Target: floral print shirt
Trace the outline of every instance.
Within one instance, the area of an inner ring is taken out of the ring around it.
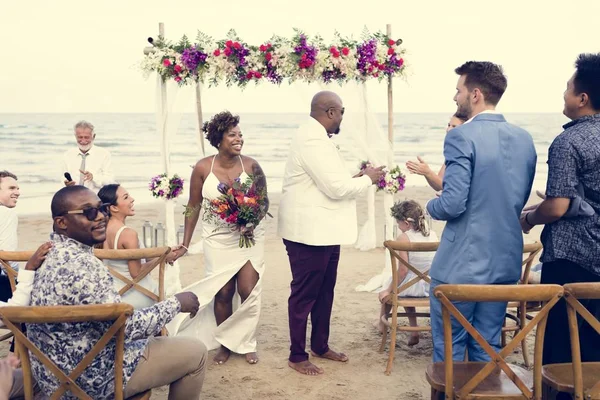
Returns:
[[[92,248],[77,241],[52,232],[51,237],[53,245],[43,264],[36,273],[31,298],[31,306],[84,305],[114,303],[121,303],[121,298],[115,290],[112,277],[101,260],[95,257]],[[27,334],[29,339],[65,373],[70,373],[110,327],[113,321],[100,322],[63,323],[49,324],[27,324]],[[149,337],[159,333],[162,327],[172,319],[180,310],[181,305],[175,297],[134,312],[126,324],[123,370],[123,381],[125,386],[131,377],[146,346]],[[116,339],[112,338],[75,382],[89,395],[95,399],[105,399],[114,398],[114,366]],[[59,387],[59,381],[37,358],[32,356],[32,367],[34,376],[44,393],[48,396]],[[76,398],[68,391],[63,398]]]

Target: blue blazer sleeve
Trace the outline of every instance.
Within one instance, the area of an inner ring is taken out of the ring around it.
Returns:
[[[446,168],[443,180],[443,191],[439,198],[434,199],[428,202],[427,207],[427,211],[434,219],[447,221],[459,217],[466,209],[466,204],[468,199],[472,175],[473,151],[471,143],[465,138],[460,129],[453,129],[446,136],[444,144],[444,152]]]

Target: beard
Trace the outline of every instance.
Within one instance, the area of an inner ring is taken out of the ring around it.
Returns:
[[[468,119],[472,118],[472,108],[470,104],[471,103],[466,102],[463,104],[457,103],[457,114],[466,116]]]
[[[83,152],[87,152],[88,151],[92,148],[93,144],[94,143],[90,143],[86,145],[82,145],[78,144],[79,149]]]

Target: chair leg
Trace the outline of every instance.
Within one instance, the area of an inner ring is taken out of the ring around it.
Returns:
[[[526,303],[521,303],[521,304],[518,310],[519,317],[520,329],[521,329],[525,326],[527,322],[526,317]],[[526,367],[529,368],[531,364],[530,363],[529,356],[527,348],[527,343],[526,341],[527,337],[525,337],[521,343],[522,350],[523,356],[523,360]],[[515,336],[516,334],[518,332],[515,332]]]
[[[392,325],[390,329],[390,341],[389,354],[387,366],[385,373],[386,375],[390,375],[392,369],[395,352],[395,348],[397,331],[397,323]],[[394,310],[392,311],[396,311],[398,310]]]
[[[501,346],[503,349],[506,345],[506,331],[502,330],[501,337]],[[503,328],[506,327],[506,319],[504,319],[503,326]]]
[[[387,342],[388,328],[386,327],[385,326],[382,333],[382,337],[381,344],[379,350],[380,353],[384,352],[385,348],[386,340]]]

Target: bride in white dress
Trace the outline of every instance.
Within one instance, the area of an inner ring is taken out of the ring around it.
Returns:
[[[264,248],[265,230],[263,221],[254,230],[253,235],[256,243],[250,248],[239,248],[240,232],[220,227],[203,220],[202,227],[206,277],[186,288],[198,296],[201,308],[195,318],[180,314],[167,327],[171,335],[196,337],[203,341],[209,350],[220,348],[213,360],[218,364],[226,363],[231,353],[244,354],[248,363],[253,364],[258,363],[256,334],[260,311],[262,284],[262,277],[264,270]],[[239,125],[239,117],[225,111],[216,115],[203,127],[207,140],[218,149],[218,154],[198,161],[193,170],[190,182],[190,194],[185,221],[185,233],[181,249],[176,251],[176,256],[180,257],[187,251],[201,210],[206,213],[204,203],[221,196],[217,188],[220,183],[229,184],[238,178],[243,182],[251,175],[259,189],[266,189],[266,179],[259,164],[251,158],[241,155],[244,140]]]

